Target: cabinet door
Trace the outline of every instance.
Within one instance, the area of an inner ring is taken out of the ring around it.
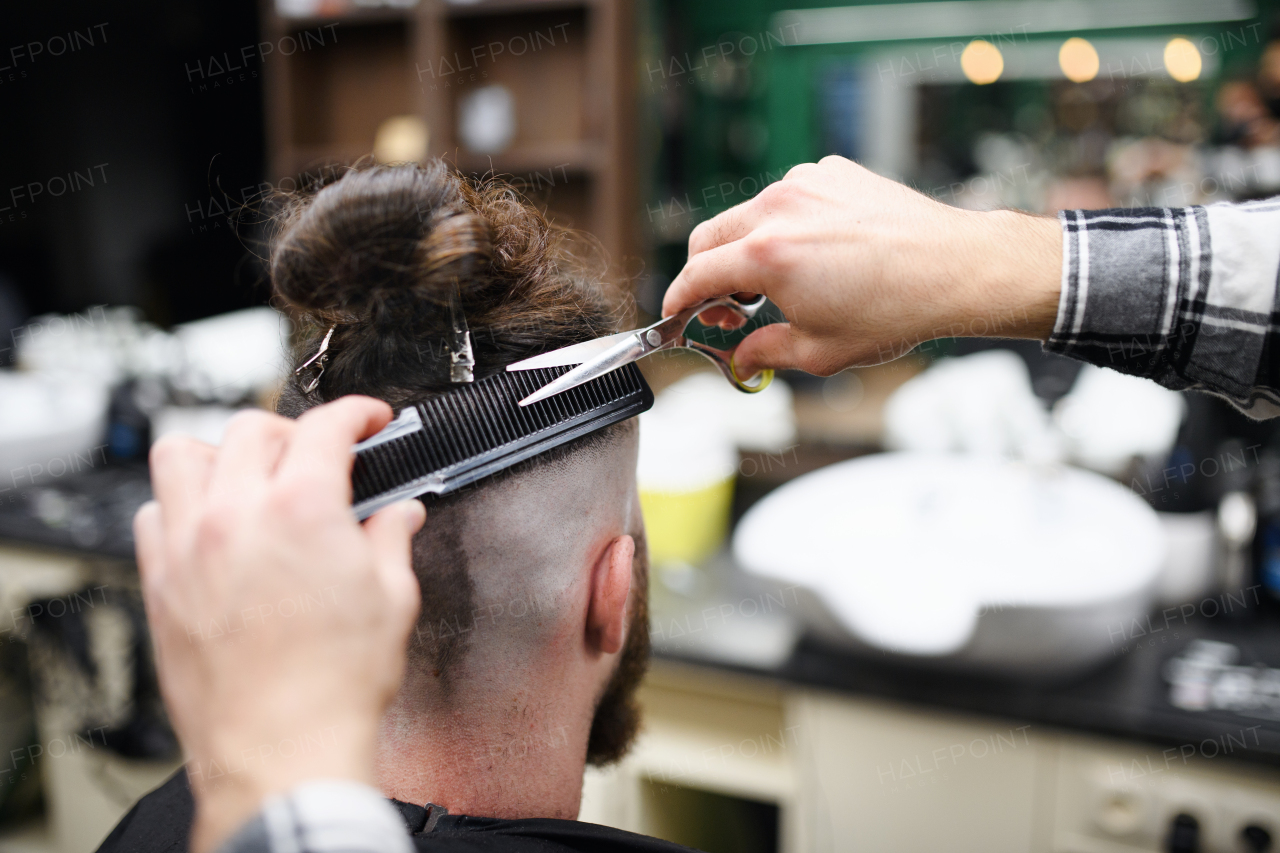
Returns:
[[[797,692],[788,700],[788,722],[797,738],[797,812],[790,849],[918,853],[935,850],[951,853],[1020,853],[1047,849],[1047,832],[1051,822],[1052,742],[1049,734],[1023,723],[958,716],[879,701],[831,696],[814,692]]]

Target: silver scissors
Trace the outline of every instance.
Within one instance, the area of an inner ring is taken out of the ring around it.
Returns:
[[[519,406],[526,406],[575,387],[660,350],[679,348],[694,350],[709,358],[734,386],[745,393],[756,393],[768,386],[773,377],[773,371],[767,368],[744,381],[737,376],[733,362],[737,344],[727,349],[719,349],[685,337],[685,329],[694,318],[710,308],[726,308],[741,318],[740,326],[754,317],[767,300],[763,295],[745,304],[729,296],[711,299],[643,328],[619,333],[565,347],[508,365],[506,371],[528,370],[571,365],[579,365],[520,401]]]

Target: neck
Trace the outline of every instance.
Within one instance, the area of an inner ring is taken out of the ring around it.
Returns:
[[[503,687],[444,698],[430,694],[408,679],[382,720],[374,765],[377,782],[384,794],[400,801],[423,805],[429,802],[446,807],[451,813],[512,819],[534,817],[577,818],[591,718],[572,691],[548,691],[545,679],[540,686],[505,678],[489,678],[486,683]]]

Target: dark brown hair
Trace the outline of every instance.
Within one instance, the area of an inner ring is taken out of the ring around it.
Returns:
[[[289,376],[276,407],[292,418],[314,406],[354,392],[381,398],[396,410],[450,390],[451,310],[460,311],[471,331],[477,382],[522,358],[616,331],[630,316],[631,301],[605,281],[603,257],[589,240],[554,225],[503,181],[463,178],[439,160],[428,164],[353,168],[327,184],[283,198],[269,259],[272,287],[283,308],[301,322],[294,361],[296,367],[315,354],[327,330],[334,328],[324,369],[314,390],[306,391],[312,372]],[[475,591],[468,570],[468,557],[449,518],[466,511],[467,491],[442,498],[425,498],[432,519],[414,541],[414,564],[424,592],[418,633],[410,648],[410,663],[434,676],[446,694],[452,689],[451,670],[464,653],[471,633],[435,631],[437,626],[471,618]],[[593,722],[587,758],[596,764],[621,758],[638,728],[639,714],[632,697],[648,657],[647,563],[641,552],[632,573],[636,602],[628,644]],[[478,488],[612,439],[629,426],[618,424],[572,442],[479,484]]]
[[[354,169],[319,190],[287,199],[269,257],[274,293],[303,324],[296,364],[311,356],[329,327],[335,326],[327,365],[314,393],[301,393],[306,378],[289,383],[309,407],[354,392],[380,397],[396,408],[448,390],[450,303],[456,288],[458,307],[472,332],[477,381],[524,357],[615,331],[630,312],[622,292],[603,281],[604,261],[587,239],[551,224],[509,185],[497,180],[471,180],[460,176],[439,160],[426,165],[378,166]]]

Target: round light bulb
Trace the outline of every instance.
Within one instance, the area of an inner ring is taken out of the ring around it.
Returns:
[[[402,115],[386,119],[377,129],[374,144],[374,156],[380,163],[405,162],[420,162],[426,158],[429,139],[428,127],[421,117],[410,115]]]
[[[1061,47],[1058,56],[1060,66],[1065,76],[1073,82],[1080,83],[1090,81],[1096,77],[1100,66],[1099,58],[1097,52],[1091,43],[1084,38],[1073,37],[1066,40]]]
[[[975,84],[982,85],[993,83],[1000,77],[1004,68],[1003,56],[996,46],[982,39],[975,39],[968,44],[961,55],[961,67],[966,77]]]
[[[1202,59],[1200,53],[1194,44],[1186,38],[1177,37],[1170,40],[1167,44],[1164,51],[1164,62],[1166,69],[1171,77],[1178,82],[1189,82],[1198,79],[1202,70]]]

